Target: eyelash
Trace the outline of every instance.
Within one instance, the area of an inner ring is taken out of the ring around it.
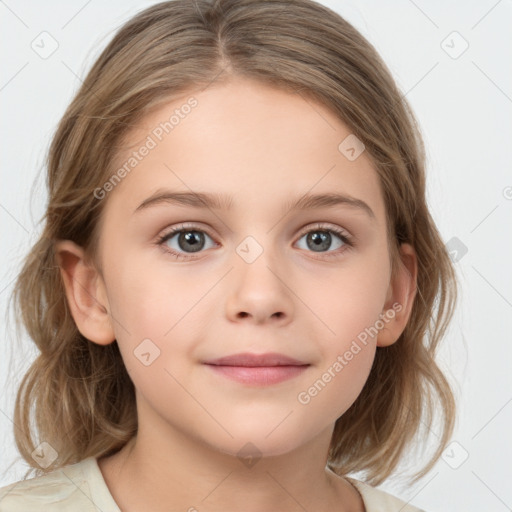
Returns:
[[[355,247],[355,243],[353,237],[349,235],[346,231],[333,227],[328,227],[320,223],[309,227],[301,232],[298,240],[308,233],[318,231],[333,233],[340,238],[345,245],[341,250],[325,252],[327,253],[317,253],[325,255],[316,259],[326,259],[339,256],[342,253]],[[186,253],[178,253],[165,246],[163,245],[176,234],[189,231],[195,231],[205,233],[213,240],[213,237],[206,231],[198,226],[192,225],[181,224],[169,230],[169,231],[158,237],[155,243],[167,253],[179,260],[192,260],[197,258]]]

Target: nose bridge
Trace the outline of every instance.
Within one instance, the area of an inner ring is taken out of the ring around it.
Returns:
[[[239,280],[254,280],[253,285],[259,283],[264,284],[267,286],[275,281],[279,281],[276,276],[277,268],[281,267],[276,256],[279,251],[278,247],[272,240],[272,235],[262,232],[252,235],[248,235],[236,246],[235,250],[236,254],[235,265],[238,269],[236,273]]]
[[[271,236],[267,234],[258,233],[253,235],[251,234],[246,236],[237,246],[235,250],[241,260],[248,265],[251,265],[259,260],[261,265],[261,260],[268,261],[269,257],[271,257],[271,251],[272,249],[270,240]]]
[[[274,250],[280,250],[279,244],[282,242],[280,234],[287,216],[287,213],[282,210],[278,206],[274,206],[269,197],[256,199],[253,197],[245,197],[245,202],[240,203],[241,209],[237,218],[233,226],[240,235],[241,239],[236,248],[237,252],[242,259],[247,262],[252,261],[259,257],[261,253],[265,252],[267,257],[272,259],[275,255]],[[277,194],[278,200],[274,202],[278,205],[282,204],[287,196],[282,194]]]
[[[277,279],[271,270],[279,275],[284,275],[289,267],[286,260],[287,257],[285,245],[288,241],[280,228],[281,224],[276,221],[276,217],[268,212],[262,214],[260,219],[247,220],[243,221],[238,231],[241,236],[239,242],[233,246],[237,256],[236,261],[249,267],[245,271],[250,273],[254,272],[263,275],[270,273],[269,279]]]

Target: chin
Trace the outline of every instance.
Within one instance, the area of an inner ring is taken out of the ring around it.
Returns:
[[[302,444],[308,441],[301,438],[299,434],[295,436],[284,430],[278,434],[277,430],[268,436],[269,430],[258,432],[254,428],[249,431],[245,432],[240,431],[231,433],[234,437],[221,444],[216,444],[216,448],[223,453],[240,458],[251,457],[255,458],[280,456],[290,452],[297,448]]]

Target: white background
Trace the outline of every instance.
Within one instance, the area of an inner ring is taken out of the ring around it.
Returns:
[[[460,413],[454,437],[455,443],[427,476],[412,487],[395,478],[380,486],[428,512],[510,510],[512,506],[510,427],[512,423],[512,271],[512,173],[511,169],[512,115],[512,6],[510,0],[458,2],[396,0],[387,2],[323,0],[324,4],[337,11],[364,34],[384,58],[420,121],[428,152],[428,202],[445,242],[455,237],[467,247],[467,253],[455,263],[462,287],[459,307],[439,358],[456,390]],[[20,261],[39,234],[46,200],[43,159],[58,121],[93,61],[123,22],[154,2],[134,1],[44,2],[7,0],[0,2],[1,69],[0,86],[2,150],[1,154],[0,223],[2,231],[0,307],[3,314],[7,309],[7,302]],[[29,339],[22,339],[23,350],[14,345],[14,327],[4,323],[0,364],[0,487],[21,479],[26,469],[15,451],[12,416],[15,390],[20,380],[6,382],[12,352],[19,380],[36,352]],[[43,30],[49,32],[60,46],[49,58],[43,60],[30,46]],[[455,55],[465,44],[455,31],[470,45],[458,58],[452,58],[444,49]]]

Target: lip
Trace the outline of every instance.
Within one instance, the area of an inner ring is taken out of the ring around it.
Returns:
[[[299,375],[311,365],[279,353],[254,354],[248,353],[240,353],[208,361],[204,363],[216,373],[229,379],[245,384],[256,386],[265,386],[279,383]]]
[[[223,357],[217,359],[206,361],[205,364],[226,366],[249,367],[264,367],[287,366],[299,366],[310,364],[279,353],[272,352],[270,353],[259,354],[249,353],[241,353]]]

